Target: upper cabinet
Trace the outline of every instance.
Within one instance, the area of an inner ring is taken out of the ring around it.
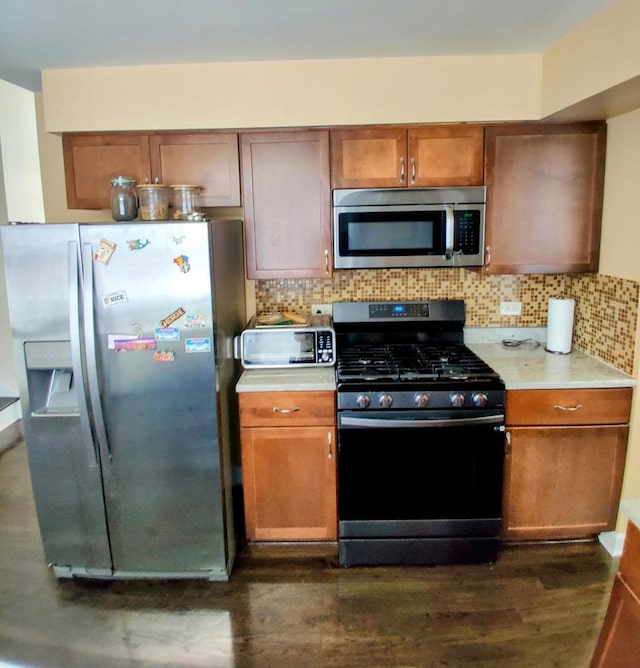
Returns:
[[[116,175],[132,176],[138,184],[160,182],[167,184],[192,184],[202,186],[201,206],[240,206],[238,136],[234,133],[198,132],[194,133],[139,133],[65,134],[63,138],[63,149],[68,208],[73,209],[110,209],[110,180]]]
[[[332,276],[331,229],[331,196],[329,174],[329,131],[291,131],[282,132],[242,133],[240,140],[247,276],[252,279],[289,278],[326,278]]]
[[[598,271],[606,138],[606,126],[604,122],[565,124],[501,124],[487,127],[485,135],[485,169],[487,190],[485,274],[542,273],[576,273]]]
[[[394,127],[333,130],[331,134],[332,187],[337,188],[437,187],[442,186],[483,185],[483,125],[454,124],[450,125],[429,125],[418,127]]]

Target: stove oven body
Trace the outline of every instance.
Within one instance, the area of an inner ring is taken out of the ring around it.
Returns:
[[[431,564],[489,562],[496,560],[500,533],[504,448],[504,384],[497,374],[463,345],[464,302],[457,300],[422,302],[334,303],[334,326],[337,337],[337,383],[339,559],[342,566],[389,564]]]

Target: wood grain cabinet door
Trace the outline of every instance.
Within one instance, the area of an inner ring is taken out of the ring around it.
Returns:
[[[594,272],[598,270],[603,196],[606,124],[596,122],[565,124],[514,124],[487,126],[485,137],[485,173],[487,189],[485,274]]]
[[[240,193],[238,135],[234,133],[203,132],[199,133],[158,134],[150,136],[150,152],[153,177],[166,185],[179,184],[201,185],[200,204],[206,207],[240,205]]]
[[[240,134],[241,165],[244,211],[247,277],[253,279],[286,278],[329,278],[332,274],[331,225],[331,202],[329,158],[329,131],[290,131]]]
[[[151,179],[149,144],[149,135],[145,133],[113,133],[109,134],[64,134],[63,139],[63,151],[67,197],[67,205],[69,209],[110,209],[110,180],[116,176],[131,176],[139,184]]]
[[[437,125],[418,128],[410,128],[408,132],[408,187],[433,187],[482,185],[484,174],[484,127],[480,125],[461,125]]]
[[[335,540],[337,536],[337,522],[335,432],[333,426],[266,428],[241,428],[241,438],[244,500],[247,539],[259,541]]]
[[[508,540],[535,540],[581,538],[614,529],[617,516],[627,445],[628,429],[626,425],[602,426],[507,427],[509,446],[505,461],[505,482],[503,490],[503,537]]]

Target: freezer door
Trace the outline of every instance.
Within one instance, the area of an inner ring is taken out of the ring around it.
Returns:
[[[85,317],[88,321],[86,341],[90,394],[103,456],[107,513],[115,574],[161,575],[211,573],[210,578],[226,574],[227,564],[216,391],[216,365],[212,302],[209,227],[206,223],[164,223],[81,225],[85,297]]]
[[[54,566],[58,574],[109,575],[112,569],[105,514],[99,454],[90,430],[79,345],[80,295],[79,233],[77,225],[2,225],[2,240],[10,316],[25,435],[33,490],[46,561]]]

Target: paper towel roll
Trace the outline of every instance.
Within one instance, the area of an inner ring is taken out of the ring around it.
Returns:
[[[572,340],[575,305],[575,300],[561,297],[549,299],[548,308],[547,337],[546,350],[553,353],[564,354],[570,353],[572,348]]]

